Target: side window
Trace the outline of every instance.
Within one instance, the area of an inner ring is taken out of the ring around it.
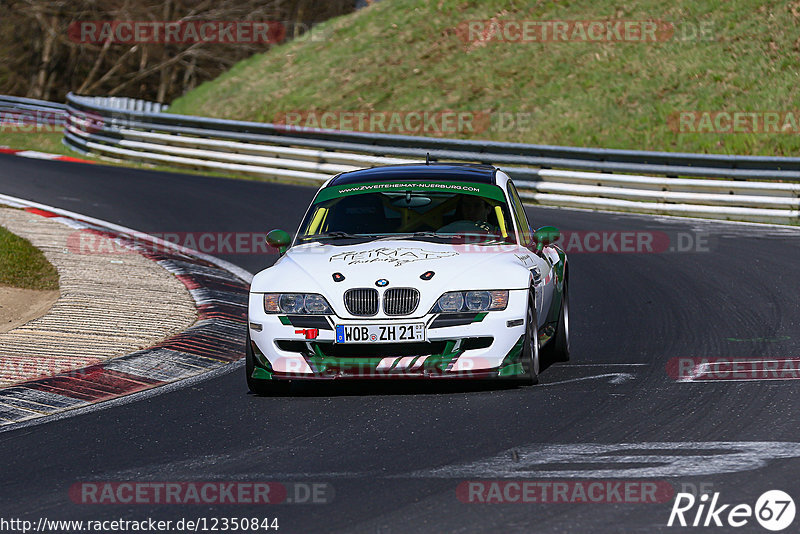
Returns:
[[[517,223],[518,232],[520,236],[520,243],[526,247],[532,244],[533,239],[532,237],[533,233],[524,210],[523,205],[515,187],[511,181],[509,181],[507,186],[510,199],[514,210]]]

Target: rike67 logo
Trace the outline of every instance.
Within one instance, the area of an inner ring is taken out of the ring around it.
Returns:
[[[711,496],[703,494],[696,498],[692,493],[678,493],[674,502],[667,526],[691,526],[695,527],[726,526],[737,528],[748,524],[754,518],[762,527],[771,531],[782,531],[792,524],[796,514],[795,504],[791,496],[780,490],[771,490],[762,494],[757,500],[754,507],[744,503],[736,504],[723,504],[719,502],[720,493],[716,492]]]

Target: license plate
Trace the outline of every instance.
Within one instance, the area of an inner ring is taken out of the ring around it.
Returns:
[[[374,325],[336,325],[336,343],[396,343],[425,341],[425,332],[424,323],[414,323],[410,324]]]

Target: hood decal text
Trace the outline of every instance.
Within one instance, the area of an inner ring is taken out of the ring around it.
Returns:
[[[379,262],[393,263],[395,267],[407,263],[425,260],[434,260],[458,255],[458,253],[453,251],[435,251],[409,247],[391,248],[383,247],[368,250],[345,252],[337,254],[330,257],[330,262],[338,261],[342,261],[349,265]]]

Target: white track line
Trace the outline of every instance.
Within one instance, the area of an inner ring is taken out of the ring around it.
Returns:
[[[551,386],[577,382],[582,381],[605,378],[610,378],[609,383],[618,384],[634,379],[635,375],[628,373],[607,373],[605,374],[570,379],[548,383],[540,383],[539,386]]]

